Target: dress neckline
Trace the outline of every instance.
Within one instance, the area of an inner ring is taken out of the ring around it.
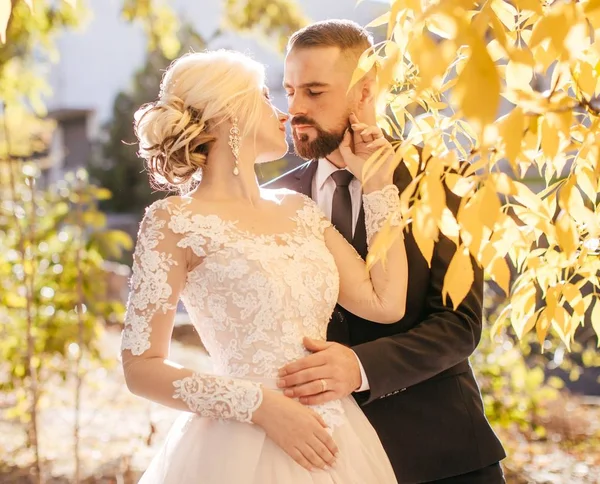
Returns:
[[[299,216],[301,212],[305,210],[307,206],[306,199],[291,215],[285,218],[294,222],[294,226],[291,230],[283,232],[265,233],[258,233],[248,229],[243,228],[239,226],[240,219],[227,219],[214,212],[210,213],[192,212],[190,217],[195,218],[197,217],[205,220],[214,219],[218,220],[221,224],[233,232],[237,233],[245,237],[264,242],[268,241],[280,247],[290,246],[300,227],[300,220]],[[194,199],[181,197],[188,205]]]

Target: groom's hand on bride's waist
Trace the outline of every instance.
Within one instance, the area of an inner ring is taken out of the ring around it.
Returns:
[[[291,398],[299,398],[301,403],[309,405],[320,404],[345,397],[351,394],[361,386],[361,375],[358,360],[354,352],[349,348],[337,343],[313,340],[309,338],[304,338],[304,346],[314,353],[280,368],[278,383],[279,388],[284,389],[284,394]]]

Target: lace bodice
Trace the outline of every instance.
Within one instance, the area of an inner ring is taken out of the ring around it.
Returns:
[[[261,403],[257,380],[276,378],[281,367],[308,354],[302,342],[304,336],[324,341],[327,325],[338,298],[339,276],[335,261],[325,242],[324,232],[331,225],[314,202],[304,195],[292,194],[303,199],[292,217],[294,230],[275,234],[259,235],[240,229],[237,222],[199,213],[191,198],[172,197],[156,202],[148,208],[138,238],[122,345],[122,350],[130,350],[133,355],[140,355],[151,349],[156,317],[175,312],[177,301],[172,295],[179,293],[191,320],[211,356],[216,376],[191,375],[174,382],[174,398],[183,400],[191,410],[202,415],[225,418],[219,407],[227,406],[226,417],[249,422],[253,410]],[[338,401],[317,408],[331,427],[340,418],[341,406]],[[380,214],[366,210],[366,218],[376,225],[382,223]]]
[[[333,258],[323,242],[323,230],[329,223],[322,218],[314,204],[306,203],[295,214],[296,228],[293,233],[257,236],[237,228],[234,222],[223,221],[215,215],[194,214],[190,209],[190,199],[177,202],[168,199],[157,202],[150,207],[146,216],[150,222],[141,242],[148,252],[148,265],[152,265],[153,278],[142,282],[131,304],[142,311],[132,319],[144,318],[144,310],[156,302],[165,300],[171,290],[167,277],[172,261],[167,255],[150,249],[157,244],[165,228],[178,237],[177,246],[188,250],[203,261],[188,272],[181,298],[191,319],[213,361],[213,366],[219,374],[240,377],[276,377],[279,367],[306,354],[301,341],[304,336],[324,340],[327,325],[338,296],[338,274]],[[135,354],[140,354],[150,347],[150,328],[141,322],[139,330],[127,332],[123,345]],[[134,271],[139,275],[147,271]]]

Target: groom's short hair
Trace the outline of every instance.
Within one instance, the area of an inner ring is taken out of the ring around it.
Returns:
[[[373,37],[367,30],[355,22],[350,20],[344,20],[332,19],[313,23],[295,32],[290,38],[287,45],[287,49],[288,53],[295,49],[322,47],[338,47],[344,53],[354,54],[357,58],[366,50],[373,46]]]

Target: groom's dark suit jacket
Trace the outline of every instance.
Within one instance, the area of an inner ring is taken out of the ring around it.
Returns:
[[[498,462],[505,457],[503,448],[484,415],[482,399],[468,359],[479,343],[482,327],[483,274],[481,269],[475,267],[475,281],[465,300],[454,310],[449,299],[443,304],[442,291],[444,277],[455,250],[455,244],[441,235],[435,245],[430,270],[410,230],[404,235],[409,269],[408,297],[405,317],[396,323],[387,325],[364,320],[337,305],[328,330],[328,339],[351,346],[364,367],[371,390],[355,394],[356,399],[378,434],[389,457],[400,484],[427,482],[467,473]],[[270,188],[285,187],[312,197],[312,188],[317,162],[311,161],[266,185]],[[365,258],[367,251],[363,209],[361,209],[353,241],[354,248]],[[402,193],[412,179],[404,163],[400,163],[394,174],[394,182]],[[456,213],[460,200],[447,190],[448,205]]]

